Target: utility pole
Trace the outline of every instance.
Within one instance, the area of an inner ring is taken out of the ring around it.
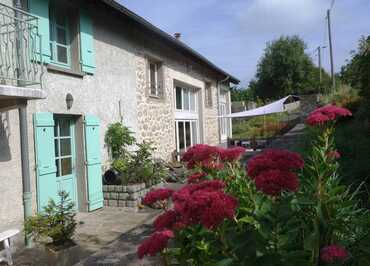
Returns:
[[[334,70],[333,53],[332,37],[331,34],[331,24],[330,13],[330,9],[328,9],[327,12],[328,31],[329,36],[329,40],[330,56],[331,70],[332,86],[332,90],[336,89],[335,88],[335,79]]]
[[[321,57],[321,46],[318,46],[317,49],[318,53],[318,57],[319,73],[319,84],[321,90],[322,78],[322,72]]]

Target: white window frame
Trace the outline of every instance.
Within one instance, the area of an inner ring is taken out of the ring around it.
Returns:
[[[159,92],[161,84],[159,84],[159,70],[161,62],[156,61],[149,59],[148,62],[148,79],[149,95],[153,97],[160,97],[160,92]],[[153,64],[155,69],[154,72],[154,87],[155,93],[153,94],[152,78],[152,74],[151,67]]]
[[[200,143],[199,128],[199,120],[192,119],[186,120],[188,119],[178,119],[176,120],[175,121],[176,141],[176,150],[179,154],[181,152],[185,152],[189,149],[187,148],[190,147],[196,144]],[[183,135],[184,139],[184,149],[180,151],[180,142],[179,127],[179,123],[183,123],[184,127]],[[190,145],[187,145],[186,138],[186,128],[185,123],[187,122],[191,123],[190,124]],[[195,123],[196,129],[196,136],[194,136],[193,126]]]
[[[175,108],[177,112],[187,112],[197,114],[198,112],[198,94],[195,89],[188,88],[181,86],[175,86],[175,98],[174,96],[175,104]],[[177,106],[177,89],[180,88],[181,90],[181,109],[178,109]],[[188,94],[188,99],[189,109],[185,109],[184,106],[184,98],[185,100],[184,94]],[[191,108],[192,98],[193,96],[194,109]]]

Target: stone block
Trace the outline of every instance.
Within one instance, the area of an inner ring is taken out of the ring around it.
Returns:
[[[135,184],[133,185],[129,185],[127,186],[127,190],[130,194],[131,193],[138,191],[140,187],[138,187],[140,186]]]
[[[138,192],[133,192],[135,193],[130,193],[129,195],[129,199],[132,200],[136,200],[140,197],[140,193]]]
[[[103,192],[108,192],[109,190],[107,189],[109,189],[107,185],[103,185]]]
[[[109,200],[109,206],[112,207],[117,207],[118,205],[118,201],[116,200]]]
[[[131,208],[136,208],[138,204],[138,201],[136,200],[130,200],[126,201],[126,207]]]
[[[119,199],[119,193],[115,192],[111,192],[110,195],[110,199],[117,200]]]
[[[126,201],[124,200],[118,200],[118,207],[126,207]]]
[[[129,193],[128,193],[123,192],[119,193],[119,200],[124,200],[128,199],[130,195],[129,194]]]
[[[117,185],[114,187],[114,191],[117,192],[121,192],[122,190],[121,186],[122,187],[121,185]]]
[[[104,206],[109,206],[109,201],[108,200],[104,200]]]
[[[103,195],[104,199],[108,199],[106,200],[110,199],[110,193],[108,192],[104,192]]]

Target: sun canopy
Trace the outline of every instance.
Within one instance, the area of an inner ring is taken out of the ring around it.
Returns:
[[[279,100],[263,106],[254,109],[241,112],[234,113],[227,115],[222,116],[222,117],[227,118],[236,118],[249,117],[265,115],[284,112],[289,111],[295,109],[299,106],[299,97],[297,96],[289,95]]]

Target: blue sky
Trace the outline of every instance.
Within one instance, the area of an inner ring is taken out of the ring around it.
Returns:
[[[282,35],[298,34],[307,42],[307,51],[317,63],[317,57],[313,49],[320,45],[327,45],[328,41],[325,15],[328,8],[334,3],[332,13],[335,70],[339,71],[341,67],[350,56],[350,51],[356,48],[357,42],[361,35],[370,35],[370,0],[230,0],[140,0],[118,0],[125,6],[163,30],[171,34],[178,32],[182,32],[182,41],[195,49],[222,68],[242,80],[242,85],[248,84],[249,80],[254,77],[257,63],[263,52],[266,43]],[[324,49],[322,58],[324,67],[329,71],[329,49]]]

